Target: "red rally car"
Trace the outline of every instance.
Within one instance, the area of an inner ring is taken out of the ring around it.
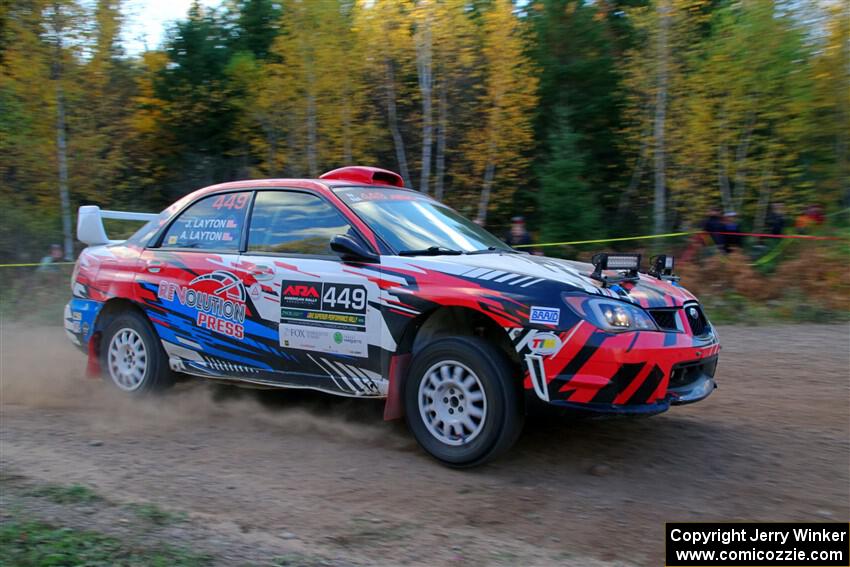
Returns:
[[[263,387],[308,388],[345,396],[385,398],[385,418],[406,417],[413,434],[427,452],[452,467],[480,464],[509,448],[520,433],[527,407],[533,402],[599,414],[653,414],[707,397],[712,391],[720,343],[696,298],[678,284],[671,256],[655,257],[647,274],[640,271],[640,255],[600,254],[589,264],[531,255],[515,250],[443,204],[404,186],[398,174],[376,168],[346,167],[326,173],[316,180],[288,179],[240,181],[208,187],[187,195],[158,215],[105,211],[93,206],[80,207],[77,237],[89,245],[79,258],[72,280],[72,298],[65,311],[65,328],[71,340],[88,353],[89,369],[135,396],[169,387],[178,373]],[[109,241],[101,218],[148,220],[147,224],[126,241]]]

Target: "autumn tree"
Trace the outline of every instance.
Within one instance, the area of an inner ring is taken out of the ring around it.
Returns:
[[[431,30],[433,54],[432,65],[436,107],[433,192],[436,198],[442,201],[446,189],[448,170],[453,158],[458,156],[465,129],[473,127],[475,122],[471,119],[478,101],[473,86],[482,78],[476,64],[476,26],[465,0],[443,0],[434,4],[435,13]]]
[[[812,165],[811,181],[817,184],[822,196],[839,206],[850,207],[850,5],[844,2],[837,1],[826,3],[823,17],[816,22],[824,31],[821,37],[816,36],[815,53],[812,62],[812,118],[804,146],[806,150],[805,156]]]
[[[351,11],[338,2],[285,2],[278,36],[271,48],[268,61],[257,70],[256,96],[246,108],[248,120],[258,124],[262,133],[254,142],[260,159],[270,173],[285,171],[289,174],[317,177],[323,169],[347,163],[362,155],[364,129],[358,119],[362,100],[361,66],[355,53],[356,43],[351,31]]]
[[[405,78],[409,76],[416,57],[413,37],[412,4],[406,0],[372,0],[358,2],[355,8],[353,30],[357,37],[358,51],[363,57],[364,76],[369,83],[375,86],[384,112],[384,122],[391,137],[397,167],[407,186],[411,186],[407,147],[403,133],[403,118],[399,112],[399,101],[409,98],[413,93]]]
[[[491,205],[509,200],[529,165],[529,150],[533,142],[533,111],[537,103],[537,81],[535,69],[527,52],[527,39],[522,23],[513,12],[513,4],[507,0],[497,0],[482,14],[480,59],[484,74],[483,92],[478,102],[481,125],[469,132],[466,156],[481,188],[478,201],[477,220],[485,224]]]
[[[758,227],[763,222],[767,205],[773,197],[786,198],[793,192],[804,199],[808,190],[800,164],[809,117],[806,102],[812,81],[803,31],[794,15],[788,12],[780,13],[772,0],[755,0],[725,7],[713,13],[711,42],[706,42],[704,53],[683,82],[687,95],[675,102],[671,111],[675,134],[671,142],[671,165],[678,174],[670,183],[674,205],[683,216],[701,215],[712,202],[745,215]],[[760,37],[756,43],[747,38]]]

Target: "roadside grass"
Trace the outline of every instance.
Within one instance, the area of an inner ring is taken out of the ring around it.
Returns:
[[[103,498],[88,487],[76,484],[67,486],[51,484],[47,484],[32,488],[25,493],[30,496],[46,498],[58,504],[85,504],[103,501]]]
[[[799,292],[789,293],[778,299],[761,302],[754,301],[734,292],[728,292],[717,295],[704,295],[700,297],[702,306],[713,324],[732,324],[752,326],[787,323],[840,323],[850,321],[850,312],[828,308],[811,301]]]
[[[70,485],[44,484],[30,488],[23,493],[27,496],[47,499],[55,503],[68,505],[101,503],[109,505],[116,505],[86,486],[76,484]],[[187,517],[186,513],[166,510],[153,503],[130,503],[122,506],[138,518],[157,526],[164,526],[184,521]],[[12,476],[8,480],[13,482],[18,477]],[[1,476],[0,481],[7,480]]]
[[[138,518],[142,519],[158,526],[163,526],[185,521],[187,516],[184,512],[174,512],[165,510],[154,504],[150,503],[135,503],[126,505],[126,508],[133,512]]]
[[[212,558],[180,548],[168,546],[154,547],[138,547],[110,536],[95,532],[55,526],[16,515],[13,519],[0,525],[0,547],[3,551],[0,565],[7,567],[40,567],[74,565],[85,565],[89,567],[139,567],[143,566],[158,567],[200,567],[212,564]]]

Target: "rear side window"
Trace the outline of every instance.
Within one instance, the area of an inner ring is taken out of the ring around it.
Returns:
[[[242,192],[215,195],[199,200],[180,215],[167,231],[162,242],[162,247],[175,248],[217,250],[238,252],[243,228],[250,199],[251,192]]]
[[[253,209],[248,240],[248,251],[270,253],[324,255],[331,253],[329,245],[332,238],[339,234],[349,234],[353,232],[350,225],[343,215],[332,205],[319,197],[305,193],[281,191],[265,191],[257,193]]]

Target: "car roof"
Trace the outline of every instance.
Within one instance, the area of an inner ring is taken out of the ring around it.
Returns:
[[[344,187],[359,187],[378,190],[398,190],[419,193],[415,190],[405,187],[399,187],[390,185],[357,183],[344,180],[317,179],[281,178],[271,178],[269,179],[252,179],[227,182],[201,188],[187,195],[192,200],[221,191],[229,191],[240,189],[281,188],[306,189],[322,192]]]

